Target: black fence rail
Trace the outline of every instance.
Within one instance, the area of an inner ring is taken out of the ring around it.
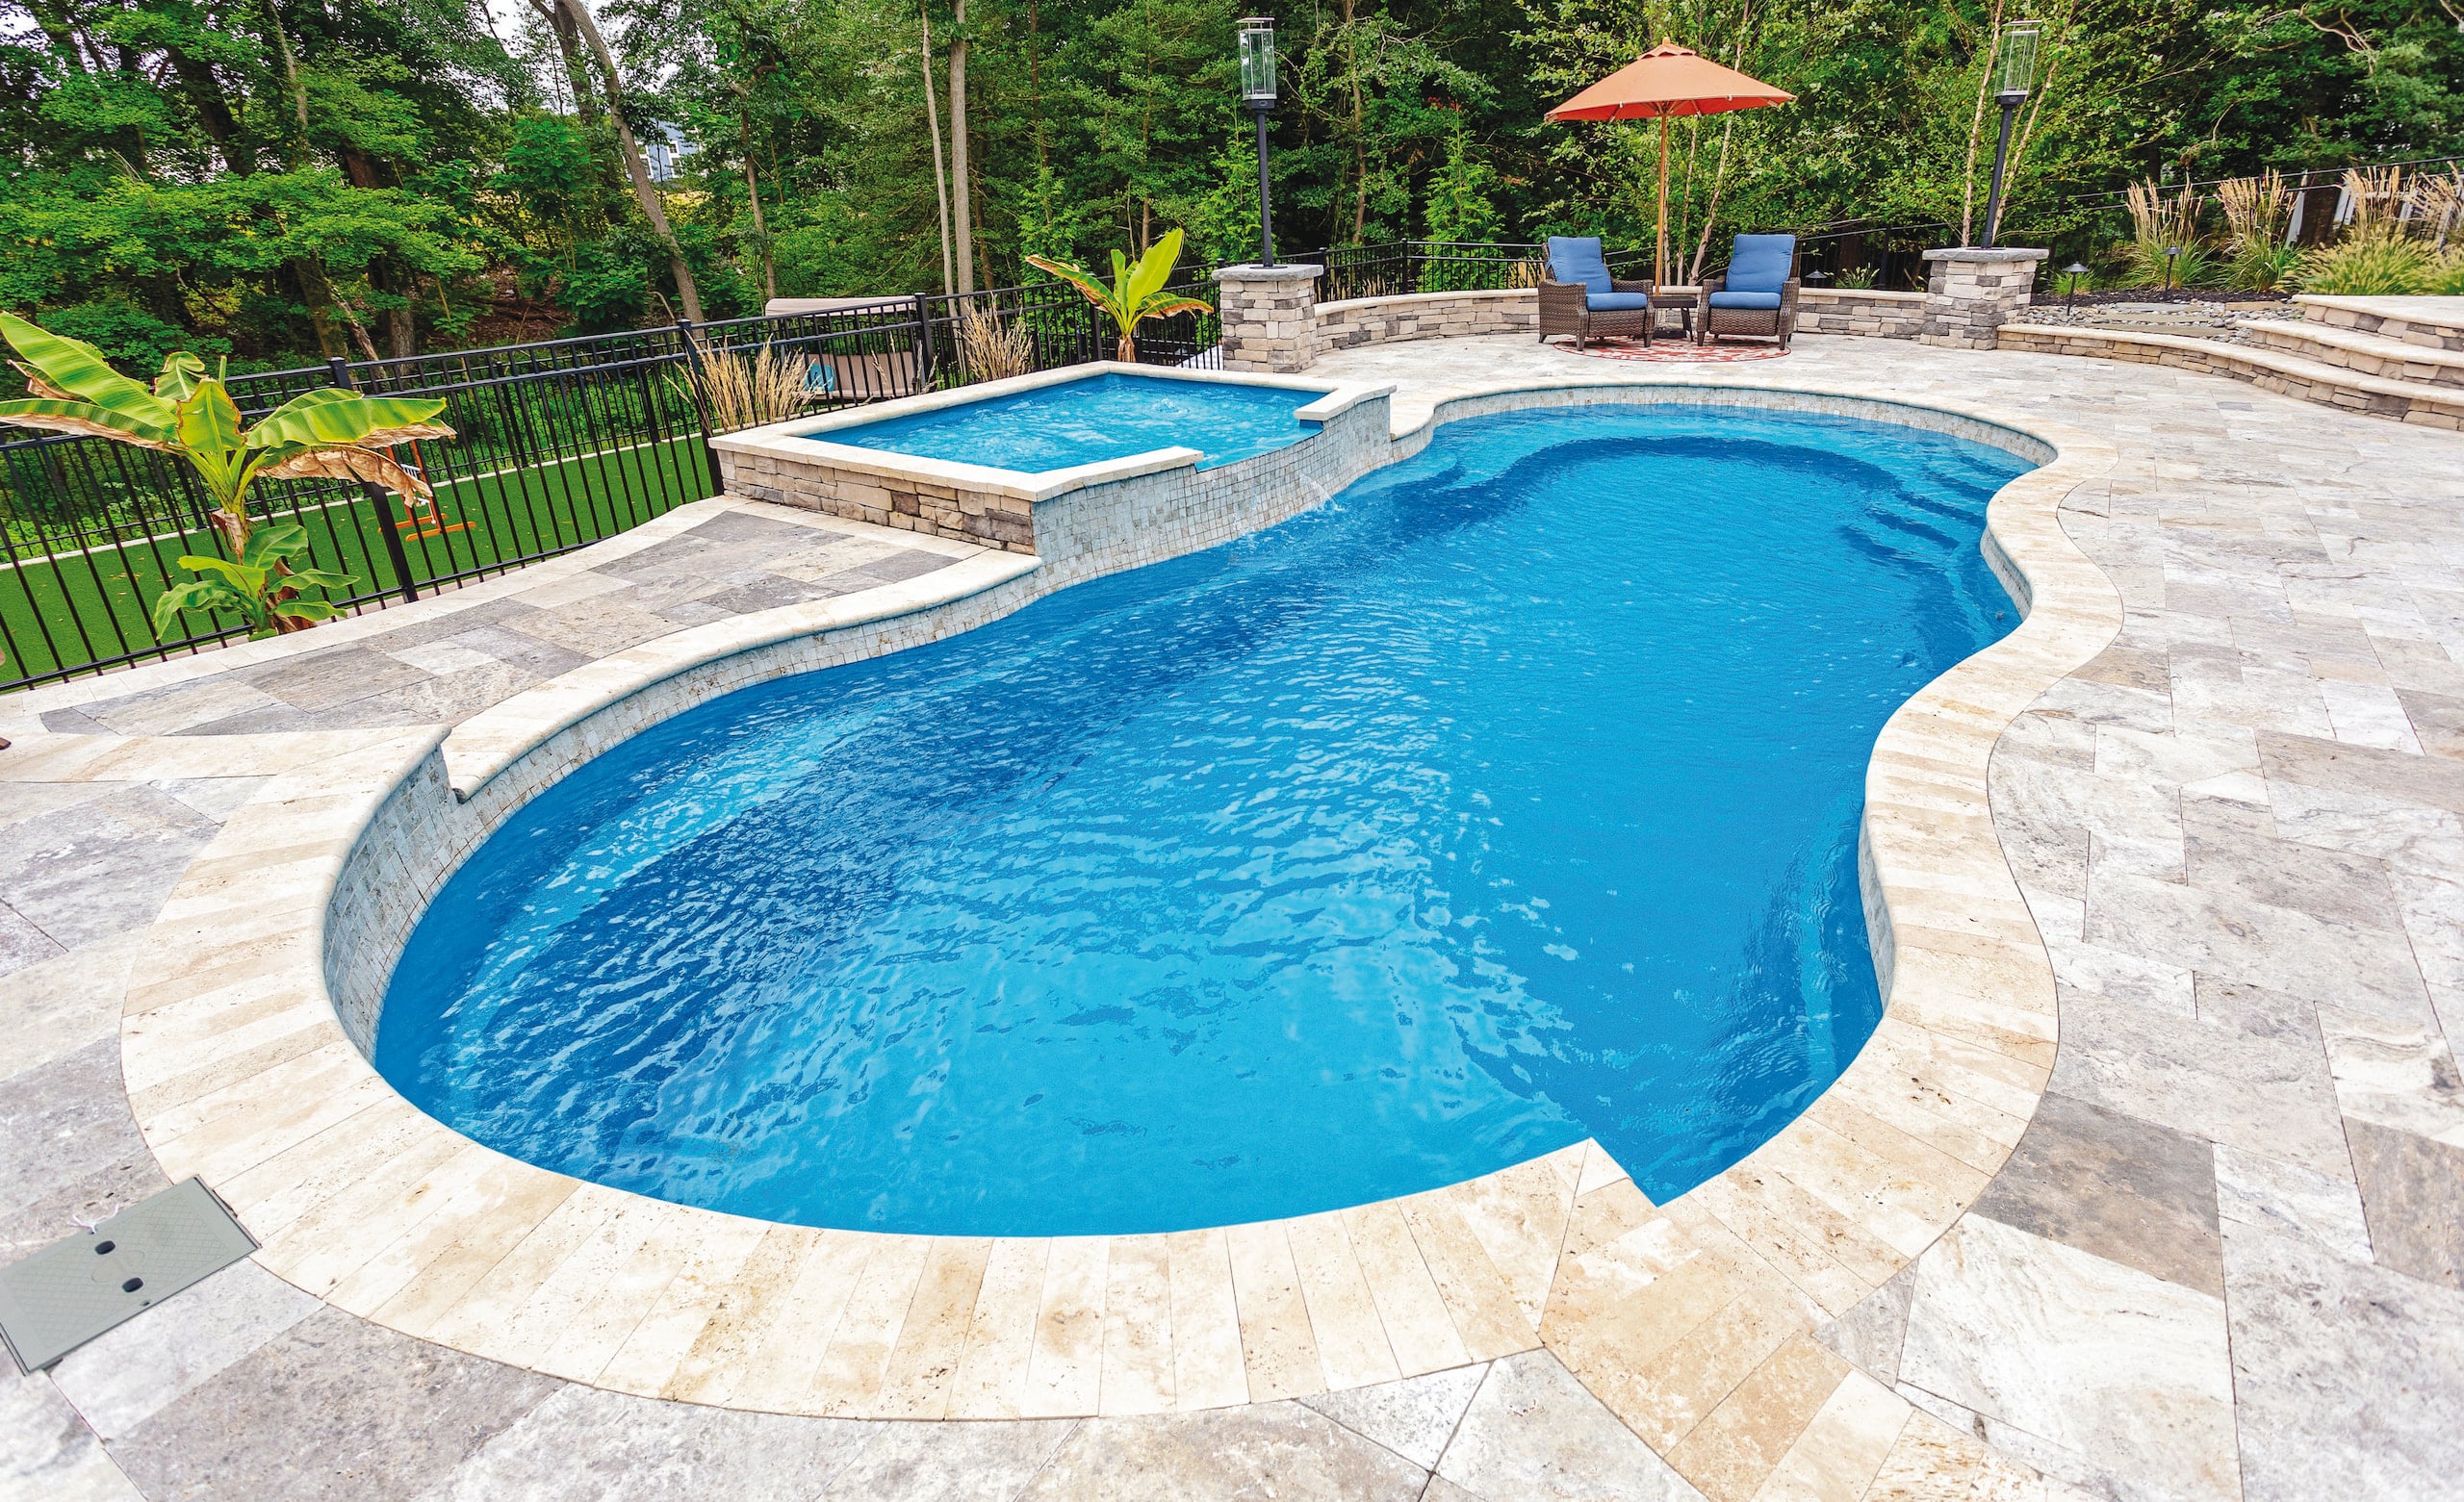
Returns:
[[[354,579],[331,598],[352,610],[378,608],[586,547],[719,490],[710,436],[761,422],[1115,355],[1119,333],[1073,290],[1057,284],[948,296],[900,297],[860,307],[233,376],[231,395],[251,421],[301,393],[328,386],[443,400],[452,439],[417,441],[395,451],[436,494],[412,509],[376,488],[331,480],[260,481],[250,497],[256,515],[304,525],[312,565]],[[90,438],[32,434],[0,444],[0,690],[20,688],[206,648],[245,634],[244,624],[231,617],[184,612],[158,633],[151,620],[153,600],[186,574],[182,555],[227,555],[207,522],[207,496],[177,457]],[[1147,321],[1136,342],[1140,361],[1191,367],[1220,364],[1211,278],[1176,287],[1211,311]]]

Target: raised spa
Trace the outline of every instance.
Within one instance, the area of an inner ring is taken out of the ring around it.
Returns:
[[[1073,588],[942,644],[743,690],[670,721],[587,764],[508,820],[443,889],[407,946],[380,1017],[377,1064],[417,1104],[468,1134],[538,1164],[648,1195],[779,1221],[918,1234],[1046,1235],[1165,1231],[1313,1212],[1456,1183],[1592,1135],[1661,1202],[1736,1160],[1798,1114],[1857,1054],[1880,1013],[1855,870],[1863,773],[1877,730],[1912,692],[2016,624],[1978,547],[1988,497],[2027,465],[2000,450],[1906,427],[1737,408],[1578,407],[1467,419],[1313,513],[1228,546]]]
[[[1298,420],[1294,413],[1321,394],[1287,387],[1106,372],[854,425],[830,427],[810,434],[816,440],[911,456],[1030,472],[1042,472],[1176,447],[1197,448],[1201,470],[1286,447],[1317,432],[1318,424]]]

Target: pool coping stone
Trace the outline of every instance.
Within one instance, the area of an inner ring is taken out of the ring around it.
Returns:
[[[2009,1155],[2044,1087],[2056,1039],[2052,967],[2003,857],[1987,804],[1986,763],[2004,727],[2041,692],[2098,654],[2120,626],[2119,597],[2058,524],[2061,500],[2112,467],[2114,449],[2086,433],[1973,411],[1782,385],[1608,383],[1517,381],[1452,398],[1390,436],[1389,463],[1418,450],[1439,424],[1485,412],[1580,401],[1755,406],[1902,419],[2050,446],[2050,462],[2003,487],[1988,512],[1989,553],[2027,612],[2016,629],[1931,682],[1890,716],[1869,763],[1860,864],[1886,1010],[1865,1049],[1806,1112],[1733,1168],[1659,1206],[1590,1141],[1448,1187],[1315,1216],[1142,1237],[932,1238],[782,1226],[652,1200],[535,1168],[459,1136],[394,1093],[347,1032],[326,980],[327,924],[339,879],[387,799],[421,776],[481,789],[520,758],[516,733],[475,738],[450,778],[443,727],[362,733],[352,748],[285,765],[192,864],[141,949],[122,1023],[122,1067],[141,1129],[169,1176],[203,1173],[265,1243],[257,1260],[304,1291],[404,1334],[611,1390],[769,1412],[904,1418],[1081,1416],[1193,1410],[1362,1387],[1546,1346],[1678,1470],[1711,1495],[1746,1494],[1814,1441],[1897,1453],[1912,1424],[1909,1406],[1811,1339],[1812,1329],[1878,1288],[1950,1227]],[[795,633],[783,611],[748,616],[747,648],[698,647],[636,659],[571,701],[568,732],[642,687],[691,677]],[[959,599],[876,611],[853,595],[835,629],[922,617],[1027,581],[1034,561]]]

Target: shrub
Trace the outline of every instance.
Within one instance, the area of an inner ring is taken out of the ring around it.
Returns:
[[[2421,243],[2376,226],[2348,233],[2333,244],[2309,251],[2300,258],[2296,281],[2302,293],[2351,295],[2406,295],[2424,293],[2431,284],[2433,266],[2430,251]]]
[[[2464,296],[2464,247],[2449,248],[2429,269],[2425,291],[2431,295]]]

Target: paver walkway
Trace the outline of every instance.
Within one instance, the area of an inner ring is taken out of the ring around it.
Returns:
[[[2464,1096],[2451,1045],[2464,1024],[2464,441],[2156,368],[1807,337],[1786,361],[1681,369],[1581,359],[1510,338],[1350,350],[1311,372],[1399,381],[1399,423],[1452,392],[1546,377],[1836,386],[1919,400],[1932,393],[2091,428],[2122,448],[2112,482],[2074,496],[2065,525],[2118,584],[2130,615],[2119,642],[2015,724],[1993,761],[1994,821],[2056,963],[2063,1031],[2052,1086],[2018,1151],[1966,1217],[1904,1275],[1822,1334],[1833,1349],[2012,1464],[1875,1479],[1868,1496],[2450,1497],[2464,1467]],[[1155,1419],[914,1424],[781,1418],[621,1397],[471,1358],[369,1326],[242,1263],[32,1379],[0,1373],[0,1498],[740,1496],[1655,1498],[1697,1495],[1542,1352],[1354,1393]],[[555,672],[680,625],[906,577],[970,550],[757,507],[717,504],[480,590],[321,631],[311,650],[249,649],[98,681],[31,726],[0,700],[0,728],[185,737],[195,751],[107,765],[76,781],[21,780],[0,767],[0,1259],[161,1185],[119,1088],[116,1025],[129,948],[191,856],[265,778],[370,726],[461,719]]]

